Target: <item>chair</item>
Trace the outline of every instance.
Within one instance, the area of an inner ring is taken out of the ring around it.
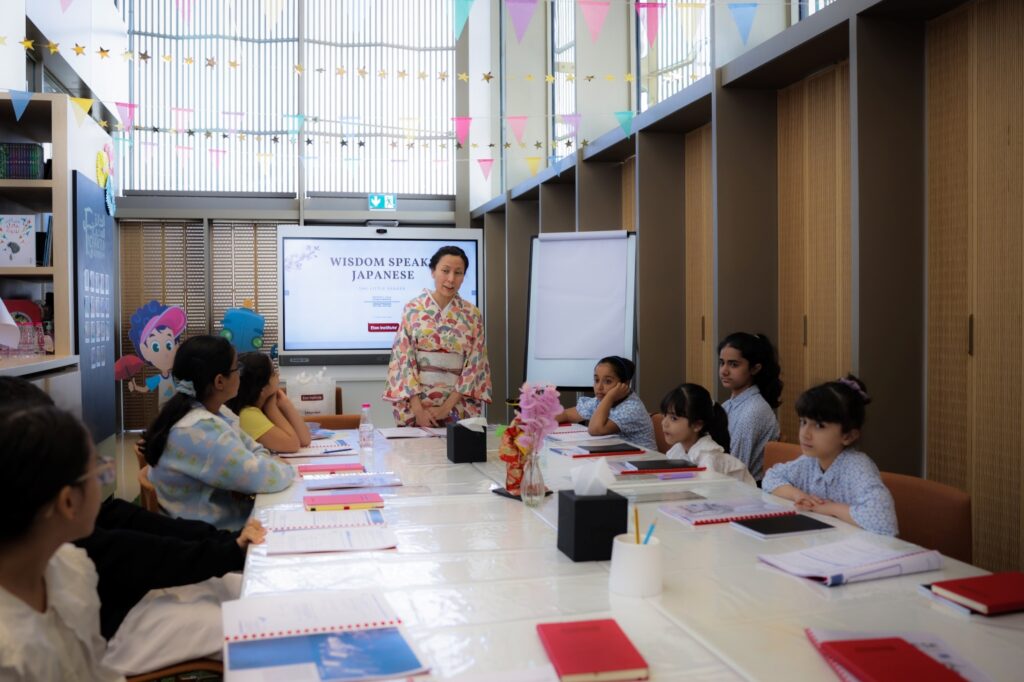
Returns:
[[[307,422],[314,422],[319,423],[321,428],[332,430],[354,429],[358,429],[361,414],[335,414],[333,415],[309,415],[302,418]]]
[[[159,504],[155,487],[149,479],[149,465],[143,465],[138,472],[138,479],[140,487],[140,496],[141,506],[149,512],[158,513],[162,513]]]
[[[197,672],[208,672],[223,675],[223,662],[211,659],[204,658],[192,660],[150,672],[127,677],[127,682],[153,682],[167,678],[182,679],[194,679],[183,677],[187,675],[192,675]]]
[[[770,468],[776,464],[787,462],[798,458],[802,453],[801,448],[798,444],[788,443],[780,441],[769,441],[766,445],[764,453],[763,470],[766,473]]]
[[[659,413],[652,413],[651,416],[655,439],[658,451],[662,453],[667,453],[670,447],[665,438],[662,428],[663,415]]]
[[[881,472],[882,481],[889,489],[894,499],[900,538],[929,549],[935,549],[945,555],[968,563],[972,562],[972,524],[970,495],[949,485],[912,476],[889,472]]]

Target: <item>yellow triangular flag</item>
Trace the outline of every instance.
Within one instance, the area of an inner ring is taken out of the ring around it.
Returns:
[[[535,157],[526,157],[525,159],[531,172],[531,175],[536,175],[539,169],[539,164],[542,159],[539,157],[533,156]]]
[[[94,100],[90,98],[71,97],[71,101],[76,105],[73,111],[77,124],[80,127],[88,114],[93,104]]]

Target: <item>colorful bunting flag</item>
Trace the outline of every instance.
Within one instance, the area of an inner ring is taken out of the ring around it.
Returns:
[[[665,8],[667,2],[635,2],[636,10],[641,19],[645,21],[648,47],[652,48],[657,38],[659,27],[660,12]]]
[[[736,25],[743,43],[745,46],[747,44],[757,9],[758,3],[754,2],[734,3],[728,3],[728,7]]]
[[[127,131],[131,132],[133,128],[135,113],[137,105],[132,103],[119,102],[115,102],[118,114]]]
[[[216,168],[219,170],[221,160],[227,152],[227,150],[219,148],[212,148],[208,150],[210,157],[214,159]]]
[[[16,120],[19,121],[33,96],[33,93],[24,91],[15,90],[11,89],[9,93]]]
[[[506,8],[511,19],[518,42],[522,42],[523,37],[535,12],[538,0],[506,0]]]
[[[75,117],[77,125],[80,127],[88,114],[93,104],[94,100],[89,98],[70,97],[71,101],[75,105],[72,111]]]
[[[461,117],[451,117],[455,124],[456,137],[459,143],[460,144],[464,145],[468,137],[472,117],[459,116]]]
[[[521,144],[523,143],[523,137],[527,120],[527,116],[506,116],[506,121],[509,125],[517,141]]]
[[[455,41],[459,40],[471,10],[474,0],[455,0],[455,19],[454,27]]]
[[[599,39],[604,23],[611,5],[611,0],[578,0],[579,7],[581,9],[591,37],[592,42],[596,43]]]
[[[62,13],[66,13],[67,10],[74,1],[75,0],[60,0],[61,2],[61,9]]]
[[[634,112],[630,111],[622,111],[618,112],[614,112],[620,126],[627,136],[632,134],[632,123],[634,116]]]
[[[539,165],[542,158],[538,156],[534,156],[532,157],[526,157],[525,160],[532,175],[536,175],[539,169]]]
[[[477,159],[478,163],[483,174],[485,180],[489,180],[489,176],[495,159]]]
[[[572,114],[561,114],[562,122],[571,127],[571,135],[575,137],[578,131],[578,127],[581,119],[581,115],[577,113]]]
[[[187,23],[190,19],[192,0],[175,0],[175,3],[181,15],[183,22]]]

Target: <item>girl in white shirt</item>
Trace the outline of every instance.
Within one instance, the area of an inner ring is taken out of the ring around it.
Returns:
[[[99,462],[87,431],[75,417],[52,406],[6,410],[0,414],[0,464],[5,475],[6,490],[0,498],[0,564],[0,679],[37,680],[85,680],[105,682],[125,678],[101,663],[106,644],[100,632],[96,569],[84,550],[68,543],[91,534],[101,501],[101,483],[113,474],[112,462]]]
[[[713,402],[709,393],[703,386],[686,382],[668,393],[661,402],[662,428],[666,441],[672,445],[667,454],[668,459],[686,459],[709,470],[727,475],[752,486],[756,484],[743,462],[726,452],[730,444],[728,418],[722,406]]]

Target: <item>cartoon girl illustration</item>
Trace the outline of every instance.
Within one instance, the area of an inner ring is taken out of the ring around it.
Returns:
[[[156,368],[160,374],[148,378],[143,385],[136,384],[134,378],[128,377],[128,390],[143,393],[155,390],[158,396],[158,405],[162,408],[163,404],[174,395],[175,388],[171,372],[180,337],[187,324],[187,320],[184,310],[177,306],[165,306],[154,299],[137,309],[130,319],[129,337],[142,360]]]

